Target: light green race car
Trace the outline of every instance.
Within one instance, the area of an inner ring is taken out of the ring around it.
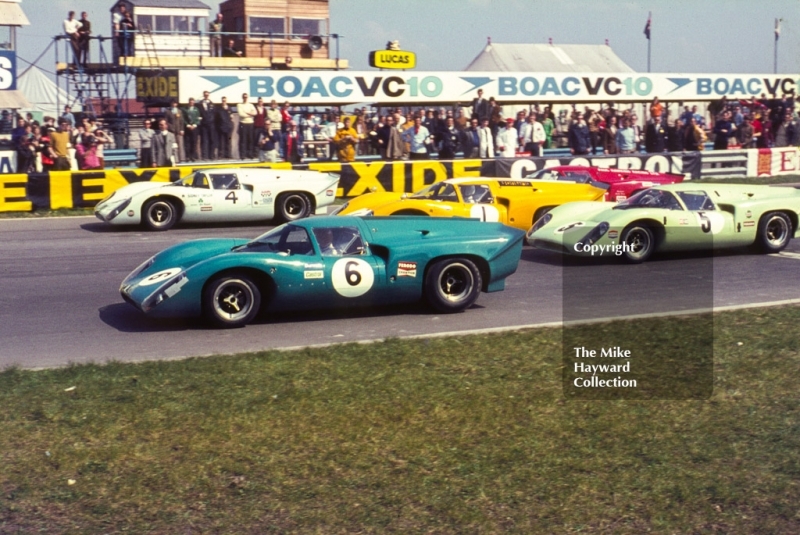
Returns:
[[[788,187],[712,184],[694,184],[690,182],[649,188],[619,203],[575,202],[556,207],[539,219],[527,233],[528,243],[535,247],[580,256],[621,256],[631,263],[645,262],[654,252],[716,249],[752,245],[761,253],[776,253],[785,248],[793,237],[799,237],[800,190]]]

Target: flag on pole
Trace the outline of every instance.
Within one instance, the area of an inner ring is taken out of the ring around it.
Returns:
[[[649,13],[648,17],[645,28],[644,27],[644,32],[643,32],[646,37],[646,39],[650,40],[651,36],[651,16]]]
[[[783,19],[775,19],[775,28],[774,32],[775,34],[775,38],[776,42],[779,38],[780,32],[780,23]]]

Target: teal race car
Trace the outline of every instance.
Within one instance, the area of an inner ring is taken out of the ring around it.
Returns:
[[[168,248],[146,261],[125,278],[120,287],[122,298],[151,317],[204,317],[216,327],[239,327],[251,322],[258,313],[413,302],[423,299],[439,312],[459,312],[471,306],[482,292],[503,291],[506,278],[517,270],[525,232],[497,223],[488,223],[477,220],[404,216],[400,217],[318,217],[284,224],[255,239],[207,239],[191,241]]]
[[[578,256],[620,256],[632,263],[644,262],[655,252],[717,249],[751,245],[761,253],[777,253],[784,249],[793,237],[799,237],[800,190],[788,187],[712,184],[694,184],[690,182],[649,188],[619,203],[568,203],[553,209],[538,220],[526,235],[528,243],[535,247]]]

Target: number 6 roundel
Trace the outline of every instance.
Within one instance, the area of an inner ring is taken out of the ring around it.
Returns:
[[[342,258],[335,262],[332,269],[332,283],[334,288],[337,293],[345,297],[357,297],[366,293],[374,285],[374,274],[372,266],[367,262],[361,259],[355,258]]]

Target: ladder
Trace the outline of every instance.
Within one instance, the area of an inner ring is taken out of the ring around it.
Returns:
[[[151,29],[148,26],[147,28],[138,30],[142,37],[143,47],[148,60],[148,65],[150,69],[161,71],[162,69],[160,63]]]

